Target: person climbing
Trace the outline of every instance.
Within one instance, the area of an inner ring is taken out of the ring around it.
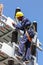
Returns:
[[[24,60],[22,61],[28,61],[30,58],[31,53],[30,50],[31,44],[32,38],[33,38],[35,34],[33,28],[32,29],[31,24],[30,20],[29,20],[26,18],[25,18],[23,13],[21,12],[17,12],[16,15],[17,20],[18,18],[18,22],[19,20],[21,24],[20,27],[18,23],[16,26],[13,22],[12,24],[17,30],[20,29],[18,30],[23,30],[24,32],[23,36],[20,40],[19,49],[16,57],[19,58],[23,57],[23,58]],[[23,56],[24,50],[24,46],[26,46],[26,50],[24,56],[24,58]]]
[[[0,28],[2,31],[6,31],[5,30],[3,26],[2,20],[3,10],[4,6],[1,2],[0,4]]]

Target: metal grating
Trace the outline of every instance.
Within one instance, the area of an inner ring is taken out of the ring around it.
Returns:
[[[6,18],[5,16],[1,16],[3,17],[0,21],[0,42],[5,42],[6,43],[10,41],[11,41],[12,34],[13,30],[13,28],[6,24],[7,19]]]

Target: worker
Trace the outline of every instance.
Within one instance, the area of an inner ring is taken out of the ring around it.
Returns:
[[[31,24],[30,20],[29,20],[26,18],[25,18],[23,13],[21,12],[17,12],[16,14],[16,18],[17,18],[19,22],[20,20],[21,25],[19,27],[19,24],[15,25],[16,24],[12,23],[14,27],[18,30],[19,28],[19,30],[23,30],[24,32],[23,36],[20,40],[19,49],[17,54],[17,58],[19,58],[23,57],[24,49],[25,44],[26,46],[25,56],[23,61],[28,61],[30,58],[31,53],[30,55],[30,49],[32,38],[33,38],[35,34],[33,28],[32,29]]]

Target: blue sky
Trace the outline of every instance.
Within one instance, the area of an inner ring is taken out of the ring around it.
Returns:
[[[43,43],[43,28],[42,30],[43,26],[43,0],[0,0],[0,3],[3,3],[4,5],[4,10],[3,14],[7,16],[12,18],[13,20],[14,18],[14,14],[16,7],[20,7],[23,12],[26,18],[27,17],[29,20],[30,18],[30,21],[34,22],[32,21],[36,20],[38,24],[38,37],[41,43],[42,42]],[[43,52],[39,51],[38,52],[38,61],[39,65],[42,65],[43,64],[43,60],[42,62],[43,58]],[[42,46],[42,48],[43,48],[43,47]],[[42,44],[42,45],[43,45],[43,44]]]

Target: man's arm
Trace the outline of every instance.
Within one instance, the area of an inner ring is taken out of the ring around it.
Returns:
[[[32,41],[32,39],[26,30],[26,33],[27,37],[30,42]]]
[[[17,29],[23,30],[24,26],[24,24],[21,25],[21,23],[19,23],[16,25],[13,23],[11,24]]]

